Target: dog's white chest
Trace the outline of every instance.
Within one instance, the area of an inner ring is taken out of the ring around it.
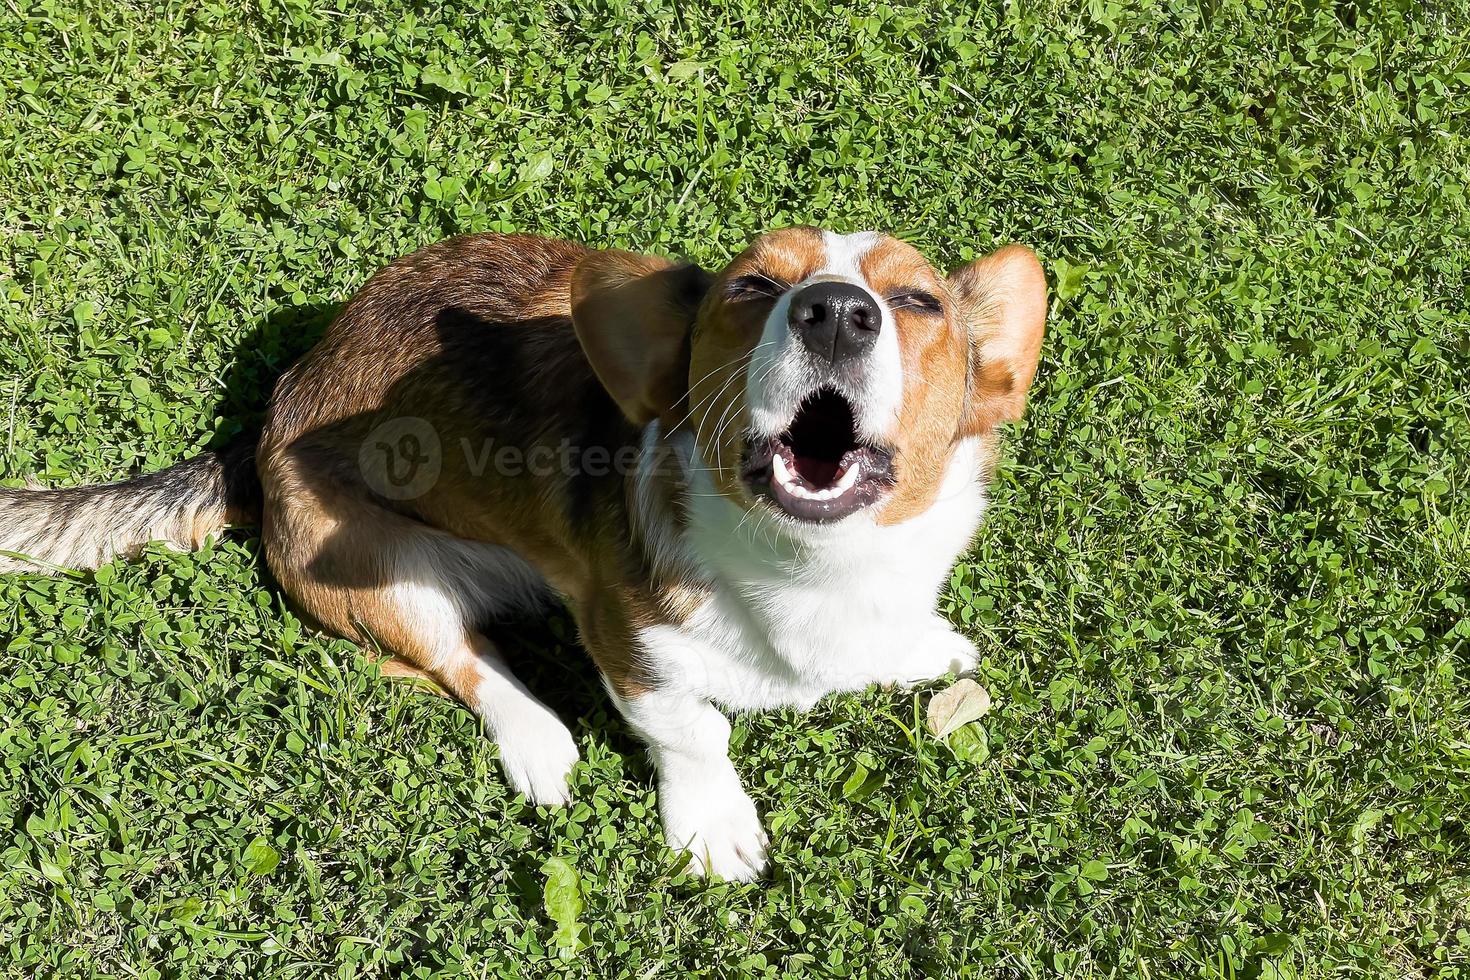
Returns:
[[[725,707],[738,710],[790,706],[808,708],[829,692],[859,688],[894,677],[896,666],[908,658],[929,617],[934,593],[884,574],[881,581],[790,584],[765,590],[722,585],[694,617],[677,629],[687,643],[687,657],[680,665],[683,681]]]
[[[811,706],[825,694],[943,672],[931,670],[935,661],[949,662],[955,637],[934,611],[935,598],[955,559],[973,535],[985,504],[979,483],[963,460],[939,501],[917,519],[890,528],[858,520],[838,534],[827,532],[817,546],[757,523],[717,496],[699,497],[683,545],[708,575],[713,587],[710,598],[683,624],[655,627],[644,634],[645,647],[661,680],[736,710]]]

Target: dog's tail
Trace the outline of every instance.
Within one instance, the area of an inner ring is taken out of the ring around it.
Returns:
[[[256,438],[245,438],[220,451],[201,454],[159,472],[113,484],[61,489],[0,489],[0,571],[94,569],[118,555],[132,555],[153,540],[185,551],[202,546],[206,537],[230,525],[258,522],[261,490],[254,462]]]

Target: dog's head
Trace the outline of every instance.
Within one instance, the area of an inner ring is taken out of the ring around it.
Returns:
[[[718,273],[621,251],[590,252],[578,265],[572,283],[573,319],[578,336],[601,381],[629,419],[640,425],[659,419],[666,432],[689,429],[716,491],[745,508],[765,508],[793,523],[826,525],[864,512],[880,523],[898,523],[927,509],[938,495],[950,461],[963,444],[1021,416],[1038,360],[1046,313],[1045,275],[1031,250],[1012,245],[943,276],[911,246],[881,233],[837,234],[801,226],[764,234]]]

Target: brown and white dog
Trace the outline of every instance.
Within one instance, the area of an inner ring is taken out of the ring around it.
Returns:
[[[908,685],[972,667],[975,651],[934,609],[938,589],[979,523],[997,450],[997,425],[1020,417],[1038,360],[1046,313],[1045,276],[1031,251],[1012,245],[943,277],[912,247],[877,232],[843,235],[802,226],[764,234],[717,274],[653,257],[522,235],[455,237],[400,260],[375,275],[275,389],[260,440],[125,483],[69,490],[0,490],[0,565],[92,567],[156,539],[191,548],[229,524],[258,520],[267,563],[296,607],[329,631],[388,650],[427,672],[484,720],[512,785],[538,803],[566,803],[578,749],[568,728],[514,677],[481,628],[497,618],[558,598],[569,607],[614,702],[652,751],[666,838],[701,870],[735,880],[755,877],[766,864],[767,836],[728,756],[726,711],[812,705],[824,695],[878,683]]]

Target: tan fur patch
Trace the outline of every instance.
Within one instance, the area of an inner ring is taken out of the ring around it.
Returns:
[[[904,380],[904,395],[897,425],[889,438],[896,449],[895,466],[898,484],[877,515],[879,524],[890,525],[912,519],[934,503],[953,454],[965,397],[966,339],[953,297],[927,260],[915,248],[893,238],[883,237],[863,257],[859,266],[872,291],[891,300]],[[902,293],[924,291],[937,297],[943,306],[942,315],[903,306]]]

